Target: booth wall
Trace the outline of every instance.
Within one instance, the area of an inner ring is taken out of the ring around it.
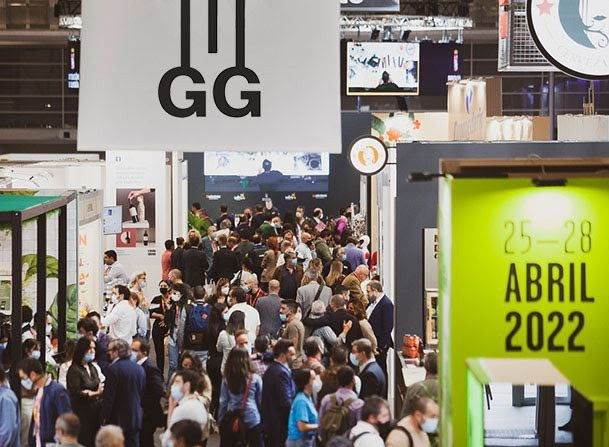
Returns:
[[[407,334],[424,335],[423,308],[423,228],[437,228],[438,181],[408,183],[406,179],[411,172],[438,172],[440,159],[481,158],[528,158],[533,155],[545,158],[609,157],[609,146],[602,143],[559,143],[555,142],[537,143],[453,143],[425,143],[399,144],[397,148],[397,177],[398,181],[396,205],[395,284],[396,298],[396,345],[400,347],[402,335]]]
[[[299,205],[304,205],[308,213],[312,215],[312,210],[317,207],[321,207],[327,215],[333,216],[338,214],[339,209],[351,203],[360,203],[360,177],[350,165],[348,153],[351,142],[357,137],[370,134],[371,124],[371,117],[369,113],[358,113],[344,112],[342,116],[342,154],[330,155],[330,171],[328,191],[320,191],[319,194],[328,194],[326,199],[317,199],[312,196],[317,192],[296,192],[296,200],[286,200],[292,194],[288,192],[274,192],[267,194],[282,214],[287,210],[292,211]],[[185,153],[184,158],[188,163],[188,191],[189,205],[194,202],[200,202],[203,208],[214,218],[219,215],[219,208],[221,204],[227,204],[231,213],[240,212],[246,207],[261,203],[265,194],[260,192],[245,193],[245,200],[237,201],[233,197],[240,194],[236,192],[218,193],[208,193],[212,195],[217,195],[222,198],[215,200],[209,200],[205,197],[206,193],[203,174],[204,170],[204,155],[200,153]]]

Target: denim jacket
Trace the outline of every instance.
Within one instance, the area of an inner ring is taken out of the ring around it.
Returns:
[[[261,418],[260,414],[262,394],[262,379],[258,374],[254,374],[243,413],[243,421],[248,428],[255,427],[261,423]],[[233,394],[229,389],[226,380],[223,380],[221,385],[220,406],[218,416],[218,420],[221,422],[227,412],[237,410],[241,408],[242,402],[244,397],[243,393],[237,394]]]

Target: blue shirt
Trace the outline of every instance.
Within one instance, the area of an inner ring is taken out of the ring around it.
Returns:
[[[0,415],[3,415],[0,419],[0,447],[19,446],[20,444],[20,411],[18,401],[16,396],[6,383],[2,386],[0,386]]]
[[[261,423],[261,418],[260,414],[262,395],[262,379],[258,374],[254,374],[243,413],[243,421],[248,428],[255,427]],[[223,380],[221,386],[220,404],[218,416],[218,420],[221,422],[227,412],[241,409],[244,393],[236,394],[230,392],[227,382]]]
[[[318,424],[318,415],[314,404],[312,398],[303,392],[299,392],[295,398],[290,412],[288,426],[288,440],[308,439],[313,438],[316,432],[315,431],[301,432],[298,428],[297,422],[301,421],[308,424]]]

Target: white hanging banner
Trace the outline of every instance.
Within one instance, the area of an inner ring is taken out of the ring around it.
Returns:
[[[356,11],[399,12],[400,10],[400,0],[340,0],[341,8],[344,11]]]
[[[341,152],[340,100],[339,4],[325,0],[83,0],[82,11],[83,18],[78,150],[166,150],[189,151],[222,150],[240,151]]]

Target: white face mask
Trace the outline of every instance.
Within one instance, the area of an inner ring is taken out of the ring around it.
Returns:
[[[228,295],[229,293],[229,287],[222,287],[221,292],[224,295]]]
[[[172,292],[170,296],[172,301],[174,302],[178,302],[181,298],[181,294],[178,292]]]

